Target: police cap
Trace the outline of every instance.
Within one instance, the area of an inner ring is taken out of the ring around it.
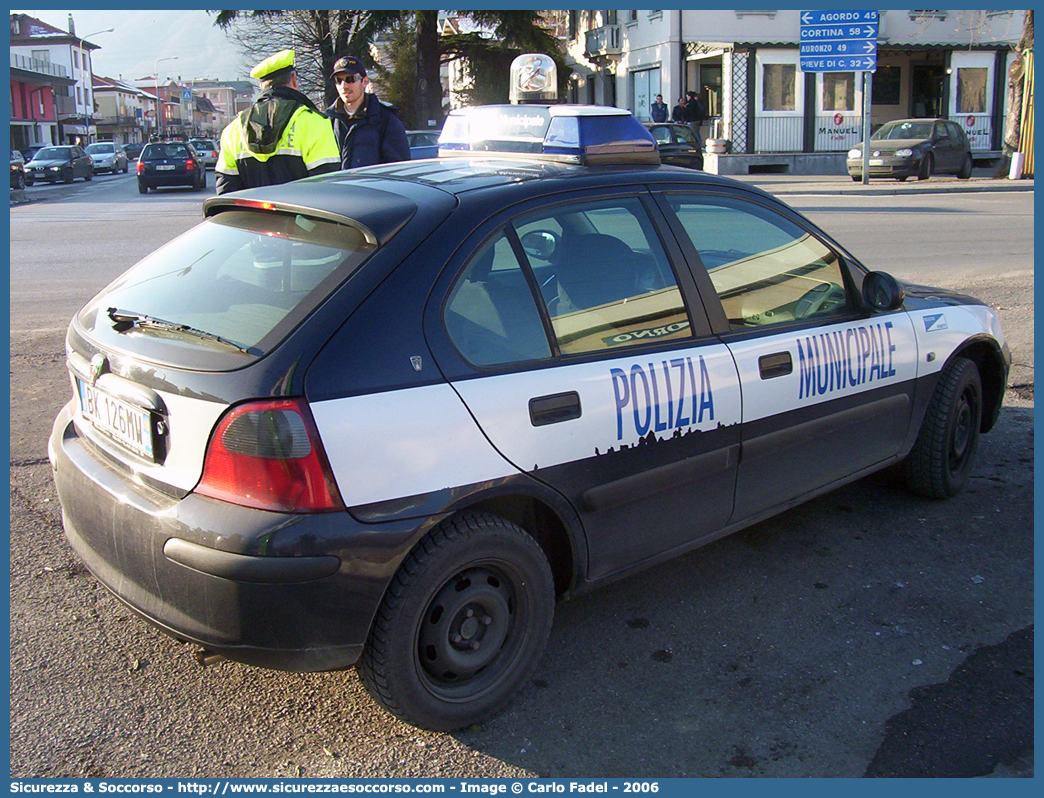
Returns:
[[[294,69],[295,63],[295,54],[294,50],[289,49],[278,52],[256,65],[250,73],[251,77],[261,80],[270,80],[279,73]]]
[[[340,73],[356,74],[362,77],[366,77],[366,70],[362,60],[355,56],[342,56],[336,60],[332,68],[331,77],[333,77]]]

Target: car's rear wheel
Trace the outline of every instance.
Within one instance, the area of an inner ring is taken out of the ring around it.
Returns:
[[[93,178],[93,171],[90,171],[84,176],[85,182],[90,182]]]
[[[934,164],[933,154],[929,153],[924,156],[921,162],[917,180],[928,180],[933,172]]]
[[[908,178],[907,174],[903,176],[899,176],[897,179],[898,182],[905,182]]]
[[[138,190],[140,194],[147,194],[148,192],[148,187],[145,185],[139,182],[138,185]]]
[[[383,599],[358,666],[365,687],[378,703],[405,722],[434,731],[459,729],[481,721],[501,710],[528,679],[536,666],[550,632],[554,606],[554,583],[547,560],[539,545],[521,528],[491,514],[480,513],[457,516],[444,522],[419,543],[403,563]]]
[[[973,166],[973,161],[971,155],[967,155],[962,163],[962,165],[957,174],[958,179],[968,179],[971,177]]]
[[[127,174],[129,170],[129,163],[125,164],[122,170],[123,174]]]
[[[28,183],[24,175],[20,173],[16,177],[16,184],[15,188],[19,190],[24,190]]]
[[[904,471],[907,483],[914,492],[933,498],[949,498],[960,492],[966,483],[977,446],[982,416],[982,390],[978,369],[973,361],[958,356],[944,368],[935,389],[916,441],[904,464]]]

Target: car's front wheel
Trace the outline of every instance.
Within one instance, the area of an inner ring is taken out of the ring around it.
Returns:
[[[967,481],[979,437],[982,413],[982,389],[978,368],[973,361],[958,356],[944,368],[935,389],[916,441],[904,464],[904,471],[907,483],[914,492],[933,498],[949,498],[960,492]]]
[[[63,173],[63,182],[67,184],[73,183],[74,179],[74,173],[71,168]]]
[[[357,669],[367,690],[379,704],[404,721],[431,730],[455,730],[477,723],[501,710],[530,677],[545,646],[552,623],[554,604],[554,582],[546,557],[537,543],[521,527],[484,512],[449,518],[422,540],[401,565],[381,604]]]

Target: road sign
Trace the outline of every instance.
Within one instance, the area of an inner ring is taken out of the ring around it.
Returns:
[[[879,11],[838,10],[834,11],[803,11],[800,15],[800,66],[803,71],[824,72],[847,71],[872,71],[876,69]]]
[[[182,90],[182,98],[185,102],[189,102],[191,99],[191,90]]]

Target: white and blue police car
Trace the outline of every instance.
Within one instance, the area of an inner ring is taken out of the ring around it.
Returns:
[[[508,105],[454,111],[443,128],[440,158],[372,167],[210,198],[201,224],[139,262],[85,305],[70,323],[66,345],[73,397],[55,421],[49,447],[68,541],[97,578],[129,606],[172,636],[233,660],[270,668],[313,672],[357,666],[372,697],[402,720],[431,729],[463,728],[498,711],[534,672],[550,630],[556,598],[570,596],[713,540],[886,466],[901,462],[911,488],[929,497],[951,497],[966,483],[979,435],[991,429],[1000,411],[1010,357],[995,311],[973,298],[907,284],[862,266],[842,245],[775,198],[755,188],[709,174],[659,165],[653,140],[637,119],[618,109],[562,105]]]

